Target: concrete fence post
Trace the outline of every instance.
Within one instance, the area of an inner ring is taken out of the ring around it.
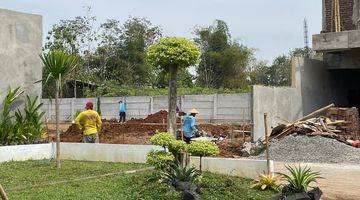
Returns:
[[[74,113],[75,115],[74,106],[75,108],[74,104],[75,98],[72,98],[70,102],[70,114],[71,114],[70,118],[73,119],[74,119]]]
[[[213,97],[213,120],[216,121],[217,119],[218,104],[218,94],[214,94]]]
[[[154,99],[152,95],[150,98],[150,113],[151,115],[154,111]]]

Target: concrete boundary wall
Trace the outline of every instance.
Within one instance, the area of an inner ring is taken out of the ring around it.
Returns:
[[[0,146],[0,162],[15,161],[35,160],[48,159],[54,157],[54,147],[52,143],[47,143],[45,144],[21,145],[11,146]]]
[[[71,160],[92,161],[117,162],[128,163],[146,163],[146,154],[152,150],[162,150],[162,147],[151,145],[133,145],[111,144],[96,144],[74,143],[61,143],[61,159]],[[256,178],[259,174],[267,169],[266,161],[262,160],[239,159],[221,158],[205,157],[203,160],[203,170],[206,171],[227,175],[244,177],[249,178]],[[8,146],[0,147],[0,162],[13,161],[48,159],[53,158],[55,154],[55,143],[50,143],[46,144],[26,145]],[[190,164],[198,168],[199,162],[199,157],[191,157]],[[272,161],[270,166],[273,166]]]
[[[267,164],[266,160],[262,160],[240,159],[225,158],[209,157],[203,157],[202,160],[202,170],[207,171],[214,173],[225,174],[225,175],[234,176],[244,177],[254,179],[258,178],[259,174],[267,170]],[[199,157],[191,157],[190,164],[194,166],[199,170]],[[274,165],[273,161],[270,161],[270,171],[274,173]]]
[[[146,157],[147,153],[153,150],[161,150],[162,148],[157,146],[149,145],[133,145],[111,144],[96,144],[74,143],[61,143],[61,159],[73,160],[96,161],[112,162],[133,163],[146,163]]]
[[[260,138],[264,138],[265,129],[264,122],[264,113],[268,113],[268,134],[270,134],[271,128],[277,126],[279,122],[285,122],[282,120],[291,121],[295,120],[299,118],[303,115],[302,106],[302,100],[300,90],[299,88],[291,87],[273,87],[261,86],[255,85],[257,86],[253,86],[253,110],[252,108],[253,116],[253,122],[254,126],[253,133],[253,139],[256,140]]]
[[[208,122],[251,122],[251,93],[242,93],[240,94],[225,94],[203,95],[186,95],[179,97],[178,102],[180,109],[186,112],[192,108],[197,108],[200,114],[198,116],[199,121]],[[150,114],[163,110],[167,110],[168,104],[167,96],[134,96],[130,97],[100,97],[100,106],[102,113],[102,117],[106,119],[118,118],[118,101],[121,100],[125,101],[127,106],[127,118],[143,118]],[[97,98],[65,98],[60,100],[60,120],[72,120],[77,111],[83,110],[84,106],[87,101],[92,101],[96,109]],[[42,99],[43,109],[46,113],[46,118],[51,121],[55,121],[55,107],[54,100]]]

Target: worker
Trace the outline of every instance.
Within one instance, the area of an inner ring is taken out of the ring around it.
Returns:
[[[84,143],[99,143],[99,136],[98,134],[100,131],[102,123],[101,118],[97,112],[93,110],[93,103],[91,102],[87,102],[85,108],[86,110],[82,112],[77,116],[75,120],[75,124],[82,130]]]
[[[187,144],[189,144],[192,138],[198,131],[196,127],[196,116],[198,113],[198,111],[194,108],[189,111],[190,114],[184,117],[183,123],[183,127],[182,127],[184,135],[184,139]]]
[[[119,118],[120,116],[119,122],[121,123],[125,123],[126,113],[126,106],[124,102],[120,100],[119,103]]]

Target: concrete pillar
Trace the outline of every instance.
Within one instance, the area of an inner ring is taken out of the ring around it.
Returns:
[[[216,121],[217,119],[218,102],[218,94],[214,94],[213,97],[213,120]]]
[[[70,102],[70,110],[71,118],[74,119],[75,109],[74,111],[75,105],[74,107],[75,102],[74,104],[75,98],[72,98]]]
[[[149,114],[152,114],[154,110],[154,100],[152,96],[150,97],[149,106]]]

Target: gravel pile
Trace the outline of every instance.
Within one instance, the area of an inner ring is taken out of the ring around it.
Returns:
[[[353,163],[360,164],[360,148],[355,148],[338,141],[334,139],[331,139],[319,136],[312,137],[304,136],[294,136],[290,135],[280,140],[274,140],[270,142],[270,147],[269,147],[271,159],[276,161],[293,162],[325,163]],[[263,153],[258,156],[255,156],[252,158],[265,159],[265,153]]]

